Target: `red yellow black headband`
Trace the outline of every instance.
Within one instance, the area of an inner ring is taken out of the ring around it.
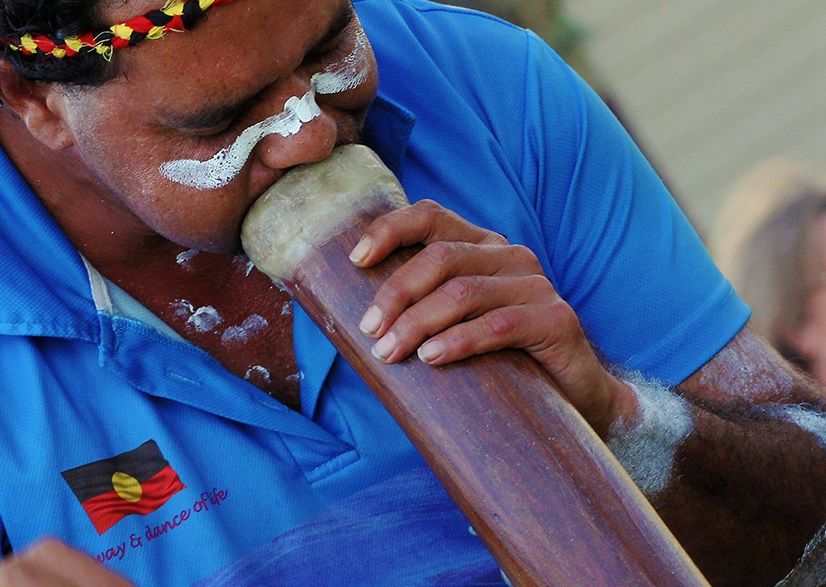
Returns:
[[[145,39],[157,39],[163,37],[169,31],[182,32],[192,27],[206,9],[214,5],[230,3],[234,0],[169,0],[163,8],[113,25],[107,29],[94,33],[86,33],[61,39],[46,35],[37,35],[25,34],[17,41],[2,39],[1,43],[26,55],[39,54],[58,58],[71,57],[83,51],[95,51],[108,60],[114,50],[134,45]]]

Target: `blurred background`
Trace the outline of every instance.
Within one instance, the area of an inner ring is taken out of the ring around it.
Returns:
[[[786,157],[816,169],[826,169],[826,3],[813,0],[615,0],[456,0],[447,3],[479,8],[533,29],[550,43],[602,93],[637,139],[701,234],[710,233],[723,200],[741,176],[768,158]]]

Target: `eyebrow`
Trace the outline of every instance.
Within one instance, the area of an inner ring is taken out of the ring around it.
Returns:
[[[187,112],[178,112],[171,110],[167,110],[161,113],[162,119],[168,124],[176,128],[196,131],[210,129],[235,118],[249,106],[256,99],[258,92],[250,96],[227,104],[209,105],[199,110]],[[340,4],[323,35],[317,41],[312,44],[307,53],[311,54],[318,51],[340,34],[352,21],[355,15],[352,1],[348,0]]]

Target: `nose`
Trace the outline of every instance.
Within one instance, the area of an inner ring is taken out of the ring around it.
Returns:
[[[319,108],[314,98],[312,91],[308,91],[301,100],[303,104],[295,107],[295,112],[289,104],[282,113],[273,117],[272,132],[263,137],[255,149],[256,156],[263,165],[271,169],[278,170],[286,169],[300,164],[316,162],[327,158],[336,144],[339,126],[333,116]]]

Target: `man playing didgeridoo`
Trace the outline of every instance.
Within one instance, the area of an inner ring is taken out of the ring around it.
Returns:
[[[397,174],[414,205],[376,220],[351,254],[354,264],[371,267],[402,243],[425,243],[424,251],[391,278],[366,310],[360,328],[375,341],[375,360],[392,364],[413,353],[434,367],[503,347],[524,348],[538,361],[618,458],[713,585],[774,585],[793,568],[826,519],[826,403],[823,392],[781,360],[747,325],[749,315],[640,153],[594,94],[535,35],[484,15],[416,0],[179,0],[67,1],[5,0],[0,9],[4,55],[0,72],[2,176],[0,291],[0,531],[6,562],[0,565],[0,584],[87,585],[161,585],[218,584],[338,585],[503,584],[496,564],[395,423],[301,309],[240,253],[239,227],[253,201],[294,165],[325,159],[336,145],[362,141]]]

